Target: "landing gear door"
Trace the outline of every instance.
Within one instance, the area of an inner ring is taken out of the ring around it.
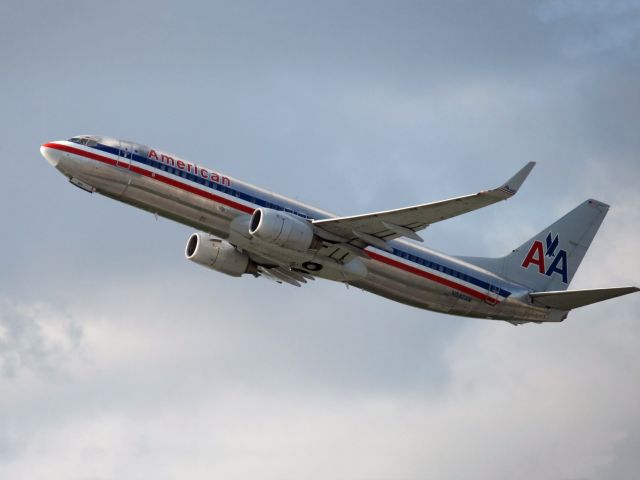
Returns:
[[[493,306],[498,304],[500,301],[499,292],[500,294],[500,287],[494,284],[490,284],[489,286],[489,290],[485,299],[486,303]]]
[[[119,179],[117,182],[122,184],[122,189],[119,193],[119,195],[125,196],[126,192],[132,181],[130,170],[133,154],[133,146],[127,142],[119,142],[119,152],[117,162],[118,167],[126,171],[127,172],[121,171],[127,176],[118,175]]]
[[[130,167],[132,156],[132,146],[125,142],[120,142],[118,159],[116,164],[120,167],[125,169],[129,169]]]

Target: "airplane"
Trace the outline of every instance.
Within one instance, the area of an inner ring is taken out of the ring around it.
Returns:
[[[91,193],[97,193],[197,229],[186,241],[185,255],[188,260],[233,277],[252,275],[296,286],[321,278],[344,283],[411,306],[452,315],[506,321],[514,325],[563,321],[572,309],[639,291],[635,286],[578,290],[567,289],[609,208],[607,204],[590,198],[503,257],[494,258],[450,256],[419,245],[424,240],[416,233],[433,224],[507,199],[515,195],[535,165],[532,161],[499,187],[441,201],[391,210],[341,217],[225,175],[211,168],[192,163],[172,154],[140,144],[99,135],[79,135],[66,140],[45,143],[40,147],[41,155],[76,187]]]

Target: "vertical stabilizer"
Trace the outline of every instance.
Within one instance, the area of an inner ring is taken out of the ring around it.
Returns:
[[[467,257],[462,259],[536,291],[555,291],[566,290],[609,209],[608,205],[596,200],[591,199],[586,201],[504,257],[500,258],[489,258]]]

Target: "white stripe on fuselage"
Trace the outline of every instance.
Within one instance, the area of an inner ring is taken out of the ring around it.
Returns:
[[[233,202],[244,206],[248,208],[255,209],[257,205],[222,191],[213,187],[206,186],[189,179],[183,177],[176,173],[151,166],[136,160],[132,160],[100,149],[70,142],[61,142],[73,148],[79,149],[95,155],[100,155],[121,163],[132,163],[138,168],[150,173],[152,179],[156,175],[168,176],[173,180],[197,189],[203,192],[210,193],[214,192],[216,196],[219,196]],[[172,168],[177,172],[187,172],[175,166],[167,165],[167,168]],[[237,187],[226,187],[236,191]],[[208,181],[224,186],[216,182],[204,179]],[[86,161],[86,156],[81,158]],[[127,169],[119,167],[123,170]],[[130,172],[135,175],[135,172]]]
[[[493,296],[500,300],[504,300],[506,297],[499,294],[499,292],[493,292],[477,285],[466,281],[458,277],[446,273],[436,269],[431,268],[404,258],[398,255],[373,247],[367,247],[365,250],[371,251],[377,254],[416,269],[420,270],[448,281],[465,287],[487,296]],[[482,280],[489,284],[491,285],[491,282],[486,280]]]
[[[167,169],[173,168],[174,172],[151,166],[136,160],[129,159],[100,149],[70,142],[59,142],[76,149],[111,159],[120,163],[132,162],[135,167],[148,172],[153,179],[155,175],[168,176],[173,180],[206,193],[215,192],[215,195],[244,206],[250,209],[255,209],[257,205],[230,194],[224,192],[214,187],[207,186],[181,176],[179,172],[187,172],[175,166],[167,165]],[[368,250],[407,266],[424,272],[428,274],[474,291],[479,294],[489,296],[501,301],[507,298],[498,292],[494,292],[467,281],[458,277],[407,259],[401,256],[372,247],[367,247]],[[237,186],[227,186],[236,191]],[[491,285],[491,281],[483,279],[483,281]],[[432,261],[423,256],[423,260]],[[211,180],[207,180],[213,183],[218,183]],[[466,275],[472,276],[463,272]]]

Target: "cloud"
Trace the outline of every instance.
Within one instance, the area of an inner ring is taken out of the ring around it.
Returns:
[[[0,478],[246,477],[277,478],[632,478],[639,468],[632,448],[638,440],[638,295],[575,310],[563,324],[520,326],[456,318],[414,309],[341,285],[318,281],[299,290],[249,278],[231,279],[185,262],[182,253],[190,229],[71,187],[37,153],[42,142],[87,131],[137,140],[338,213],[353,214],[441,199],[497,185],[530,159],[539,164],[515,199],[429,228],[425,233],[426,244],[457,254],[502,255],[588,197],[597,197],[613,206],[571,287],[586,288],[638,282],[638,134],[637,6],[635,2],[550,2],[524,7],[513,2],[486,1],[481,9],[466,2],[192,3],[187,9],[171,2],[106,3],[98,10],[82,1],[60,5],[24,2],[2,4],[0,49],[5,63],[3,169],[0,197],[6,209],[0,275]]]
[[[80,322],[72,321],[62,312],[57,311],[46,304],[38,303],[31,305],[22,305],[3,297],[0,301],[0,371],[7,381],[25,374],[33,374],[41,376],[47,376],[63,370],[67,361],[78,354],[82,338],[82,327]]]
[[[60,382],[33,382],[18,395],[0,400],[2,412],[15,412],[7,430],[22,443],[13,441],[13,453],[3,461],[1,471],[15,479],[46,472],[51,475],[75,478],[116,478],[125,470],[136,476],[171,478],[179,473],[200,479],[214,474],[236,479],[258,474],[264,478],[327,478],[421,478],[438,475],[460,478],[606,478],[598,473],[636,463],[620,449],[621,441],[634,433],[639,420],[635,400],[640,361],[637,348],[638,328],[633,308],[619,309],[617,318],[602,318],[608,308],[591,307],[575,313],[562,325],[512,327],[499,322],[467,321],[441,317],[431,319],[410,308],[384,322],[385,336],[360,335],[360,341],[349,331],[376,325],[376,317],[362,322],[353,314],[331,321],[332,306],[322,306],[305,318],[273,315],[269,310],[257,318],[252,308],[235,308],[237,290],[225,280],[228,303],[218,306],[215,317],[183,301],[162,303],[151,297],[139,303],[106,304],[109,296],[124,298],[134,281],[116,285],[102,298],[94,293],[70,307],[69,318],[83,318],[84,361]],[[414,323],[414,317],[422,323],[412,331],[424,348],[400,355],[412,343],[392,339]],[[346,333],[353,354],[345,356],[327,338]],[[206,291],[187,285],[175,292],[177,298]],[[464,324],[453,336],[441,329],[441,322]],[[391,353],[399,358],[391,371],[383,369],[378,357],[392,359]],[[295,310],[309,301],[304,293],[288,307]],[[391,382],[389,377],[410,373],[413,381]],[[428,377],[446,368],[446,374],[434,385]],[[39,405],[46,411],[34,416],[34,408]],[[442,345],[433,353],[433,341]]]
[[[626,55],[631,54],[637,45],[640,32],[640,2],[633,0],[614,2],[609,2],[598,0],[581,1],[567,0],[552,0],[544,3],[539,10],[539,16],[543,22],[557,22],[564,21],[572,27],[565,35],[565,45],[563,50],[567,55],[572,57],[599,54],[622,53]]]

